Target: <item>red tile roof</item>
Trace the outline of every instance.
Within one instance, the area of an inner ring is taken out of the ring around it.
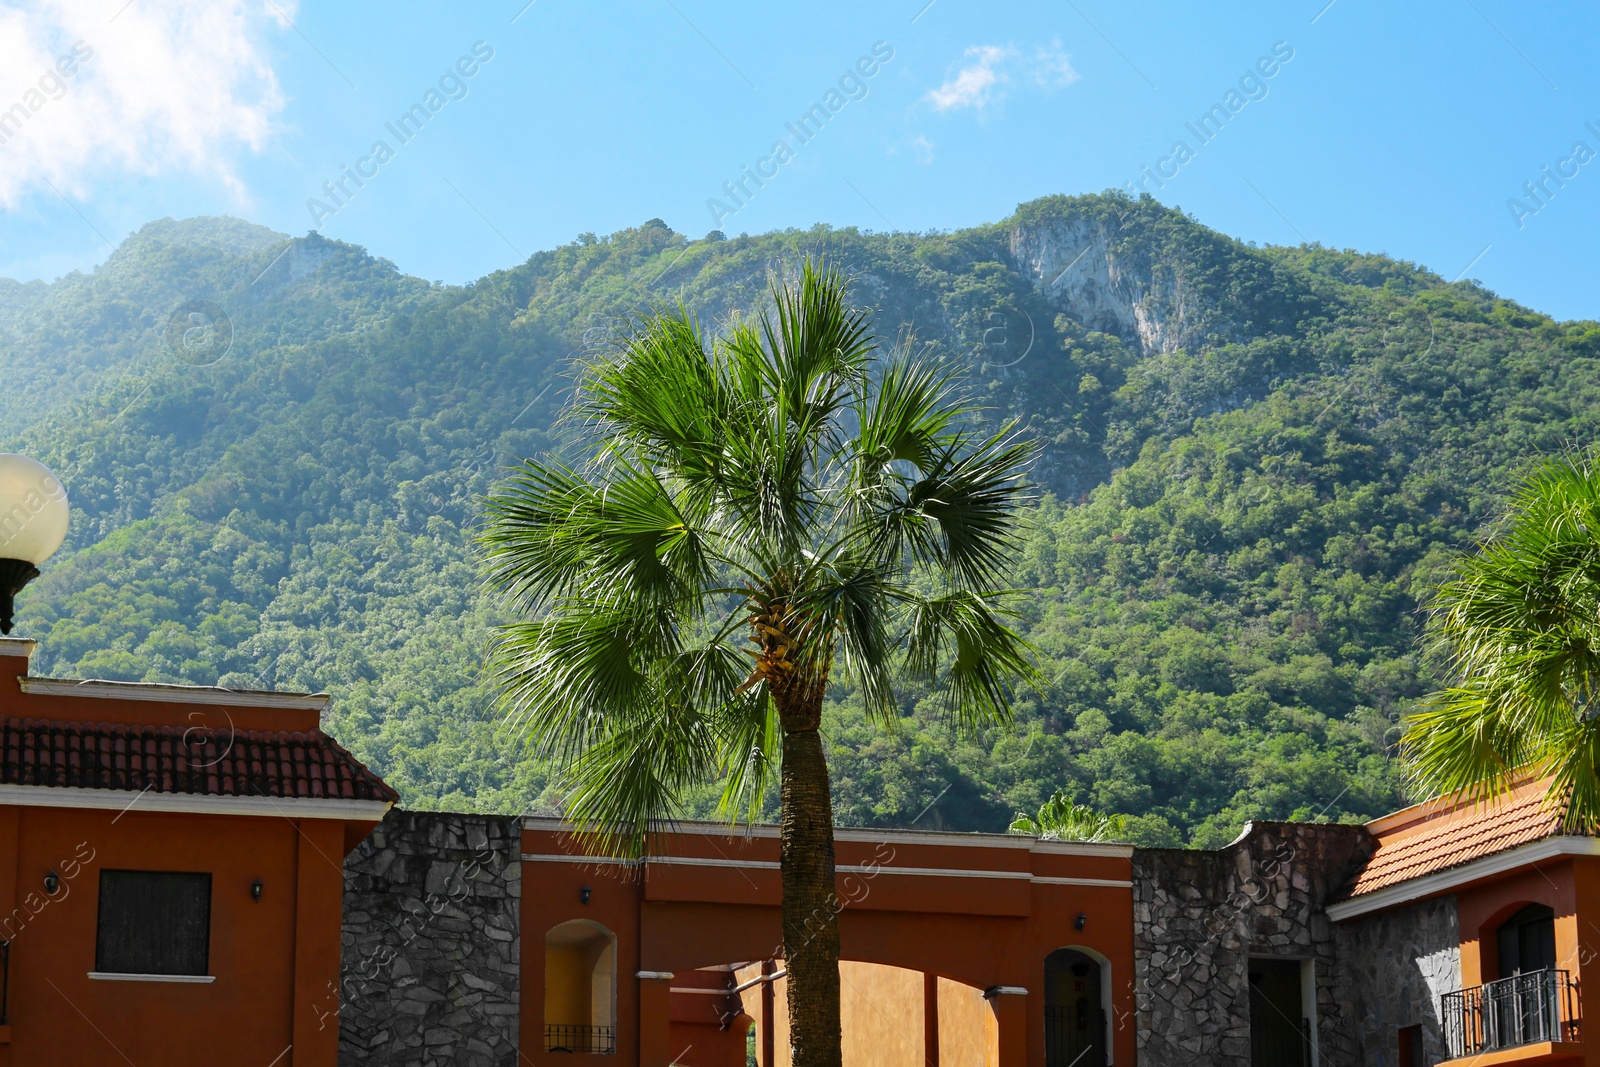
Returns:
[[[398,801],[398,794],[333,740],[318,730],[307,733],[233,730],[226,728],[126,725],[9,717],[0,719],[0,784],[88,788],[220,796]]]
[[[1545,806],[1545,780],[1523,783],[1504,798],[1481,804],[1441,805],[1436,802],[1411,809],[1412,819],[1403,818],[1408,812],[1397,813],[1368,825],[1378,838],[1377,850],[1352,882],[1348,896],[1361,896],[1405,881],[1441,871],[1561,833],[1561,811]]]

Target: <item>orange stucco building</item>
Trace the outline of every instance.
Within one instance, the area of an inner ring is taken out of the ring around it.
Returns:
[[[1134,1063],[1132,878],[1129,846],[1042,841],[1022,836],[842,830],[837,833],[837,897],[842,946],[846,1063],[875,1067],[1043,1066],[1047,1049],[1089,1062]],[[658,1067],[724,1067],[745,1064],[748,1046],[763,1067],[787,1065],[777,834],[772,826],[732,835],[726,825],[688,824],[663,837],[652,857],[635,866],[585,856],[556,820],[527,819],[523,828],[522,1055],[532,1064],[571,1064],[575,1053],[614,1054],[617,1062]]]
[[[1488,1067],[1499,1064],[1600,1064],[1600,1045],[1583,1032],[1584,991],[1600,970],[1600,841],[1563,832],[1560,812],[1543,804],[1544,782],[1527,782],[1491,805],[1431,802],[1361,825],[1253,823],[1226,849],[1209,852],[1063,843],[1000,835],[840,830],[838,888],[846,1062],[857,1067],[1079,1067],[1249,1064],[1253,1067]],[[641,865],[595,860],[580,853],[559,821],[523,820],[521,1055],[530,1064],[569,1064],[576,1055],[610,1055],[627,1064],[736,1067],[752,1052],[762,1067],[785,1067],[784,968],[779,934],[776,830],[763,826],[739,836],[718,825],[683,825]]]
[[[261,1063],[263,1067],[454,1062],[510,1067],[611,1063],[657,1067],[788,1067],[785,989],[776,829],[687,823],[660,837],[648,858],[634,864],[588,856],[558,819],[390,812],[396,794],[318,728],[324,696],[43,678],[29,674],[32,642],[0,639],[0,1065]],[[1005,835],[842,829],[836,834],[845,1060],[852,1067],[1441,1067],[1600,1063],[1600,1044],[1584,1030],[1585,991],[1600,971],[1600,841],[1568,832],[1536,781],[1489,805],[1430,802],[1360,825],[1253,823],[1225,850],[1156,850]]]
[[[1340,924],[1371,923],[1428,906],[1442,907],[1452,920],[1457,935],[1455,984],[1439,996],[1437,1023],[1444,1043],[1438,1058],[1427,1055],[1420,1024],[1396,1035],[1402,1064],[1440,1063],[1454,1067],[1537,1064],[1600,1065],[1600,1042],[1585,1032],[1582,1007],[1587,986],[1600,986],[1600,840],[1563,831],[1563,811],[1545,804],[1547,781],[1530,779],[1492,803],[1434,801],[1403,810],[1367,824],[1375,845],[1371,858],[1357,872],[1344,899],[1329,905],[1329,915]]]
[[[396,800],[395,793],[318,729],[323,696],[128,683],[59,681],[28,676],[33,642],[0,638],[0,934],[5,992],[0,1067],[113,1064],[210,1065],[225,1062],[301,1067],[334,1067],[337,1058],[343,860]]]

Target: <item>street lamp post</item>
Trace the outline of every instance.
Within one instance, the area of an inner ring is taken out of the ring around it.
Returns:
[[[0,634],[9,634],[13,626],[13,604],[15,595],[40,573],[38,569],[61,545],[67,532],[70,510],[64,488],[52,472],[38,461],[18,454],[0,452]]]

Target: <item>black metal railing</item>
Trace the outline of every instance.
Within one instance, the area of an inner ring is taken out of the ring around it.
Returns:
[[[1274,1014],[1265,1018],[1258,1016],[1252,1020],[1250,1044],[1250,1063],[1256,1067],[1308,1067],[1312,1062],[1311,1024],[1309,1019],[1294,1020],[1284,1019]]]
[[[611,1026],[600,1026],[557,1024],[547,1024],[545,1028],[545,1051],[551,1052],[615,1054],[615,1028]]]
[[[1566,971],[1550,969],[1527,973],[1443,995],[1442,1010],[1446,1043],[1453,1058],[1538,1042],[1554,1042],[1575,1037],[1578,1017],[1576,991]]]
[[[1046,1037],[1046,1067],[1105,1067],[1105,1011],[1081,1000],[1077,1005],[1059,1006],[1047,1005],[1045,1009]]]

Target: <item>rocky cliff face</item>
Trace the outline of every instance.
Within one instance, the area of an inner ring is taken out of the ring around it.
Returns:
[[[1117,335],[1126,342],[1136,343],[1145,355],[1191,349],[1210,336],[1235,333],[1192,299],[1179,270],[1142,245],[1132,252],[1120,240],[1120,221],[1085,217],[1019,223],[1011,229],[1009,247],[1014,264],[1052,305],[1090,329]]]

